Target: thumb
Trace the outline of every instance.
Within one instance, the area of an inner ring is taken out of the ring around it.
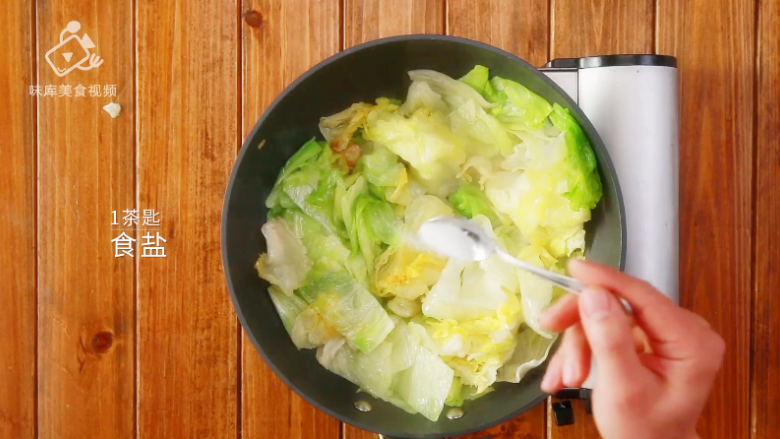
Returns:
[[[614,295],[602,289],[590,288],[582,292],[579,299],[579,309],[583,327],[594,357],[598,365],[599,375],[599,380],[609,381],[611,386],[619,386],[623,382],[627,387],[631,385],[643,369],[635,349],[629,318],[624,312],[622,307]]]

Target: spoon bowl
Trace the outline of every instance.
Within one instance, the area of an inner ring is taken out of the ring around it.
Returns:
[[[432,250],[444,256],[467,261],[482,261],[495,254],[505,261],[515,266],[540,277],[574,294],[578,294],[584,288],[579,282],[571,277],[552,272],[518,259],[502,250],[484,228],[476,223],[462,218],[452,217],[436,217],[424,223],[418,231],[418,236],[422,243]]]

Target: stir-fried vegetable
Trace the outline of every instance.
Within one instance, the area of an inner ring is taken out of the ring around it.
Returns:
[[[434,421],[438,419],[445,405],[456,406],[490,392],[495,381],[519,382],[528,371],[544,362],[555,337],[540,328],[537,317],[561,292],[549,284],[494,257],[480,262],[465,262],[441,257],[420,246],[415,237],[421,225],[433,217],[458,215],[474,221],[491,234],[502,249],[530,263],[563,273],[563,260],[584,255],[585,237],[584,225],[603,193],[593,150],[579,125],[565,108],[550,103],[515,81],[490,75],[487,68],[479,65],[458,80],[428,69],[409,72],[412,82],[404,103],[380,97],[375,104],[359,103],[321,120],[320,130],[326,141],[309,140],[284,166],[268,199],[269,221],[261,228],[269,250],[256,261],[258,274],[272,284],[268,292],[287,332],[298,349],[316,348],[318,361],[329,370],[358,385],[365,392]]]

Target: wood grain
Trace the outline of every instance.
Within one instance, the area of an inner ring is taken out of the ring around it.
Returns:
[[[562,439],[597,439],[601,437],[592,414],[587,414],[585,401],[579,400],[570,400],[574,416],[574,423],[566,426],[558,426],[555,419],[552,407],[552,403],[560,401],[558,399],[548,398],[548,404],[547,408],[548,418],[547,420],[548,424],[549,438]]]
[[[459,436],[451,439],[541,439],[546,437],[545,419],[546,403],[540,403],[529,411],[517,417],[489,429],[463,436]]]
[[[167,258],[144,258],[138,262],[138,438],[229,438],[238,436],[238,328],[221,269],[219,233],[222,199],[239,140],[238,53],[239,48],[238,5],[234,0],[172,1],[137,0],[138,168],[138,203],[140,209],[153,209],[160,213],[161,231]]]
[[[323,2],[300,0],[291,1],[275,0],[244,0],[242,7],[242,84],[243,104],[242,139],[248,134],[267,106],[284,88],[313,65],[338,51],[340,47],[340,1],[328,0]],[[290,390],[265,364],[247,336],[243,333],[241,345],[242,379],[242,395],[241,432],[244,439],[288,438],[293,439],[335,439],[341,436],[341,423],[316,409]]]
[[[0,163],[0,232],[0,240],[4,248],[0,253],[0,276],[4,287],[2,292],[4,317],[0,318],[0,350],[4,357],[0,373],[0,437],[27,439],[35,437],[36,389],[36,263],[35,220],[36,174],[35,170],[36,98],[29,95],[28,90],[35,80],[34,63],[34,4],[31,0],[11,3],[0,9],[0,28],[17,30],[7,33],[5,47],[0,58],[0,109]]]
[[[780,69],[777,64],[780,57],[780,1],[760,1],[758,35],[758,77],[756,101],[756,133],[755,222],[753,247],[754,273],[753,295],[754,323],[752,365],[753,380],[751,388],[752,400],[751,426],[752,438],[757,439],[775,436],[780,429],[780,356],[776,342],[780,337],[780,324],[777,317],[780,312],[780,271],[777,267],[776,254],[773,244],[780,242],[780,121]]]
[[[535,66],[540,66],[548,62],[549,40],[549,0],[484,0],[477,2],[466,0],[450,0],[448,4],[448,34],[477,40],[495,46],[519,56]]]
[[[551,22],[552,30],[551,59],[558,58],[625,53],[653,53],[653,22],[655,2],[651,0],[551,0],[552,7]]]
[[[445,30],[445,0],[344,0],[344,44],[345,48],[376,39],[398,35],[413,34],[443,34]]]
[[[626,53],[653,53],[654,0],[603,0],[587,1],[565,0],[552,0],[551,23],[552,29],[551,58],[570,57],[579,57],[592,55]],[[575,423],[568,426],[558,427],[551,412],[548,417],[550,437],[554,439],[595,438],[599,437],[593,417],[585,413],[583,401],[572,401],[575,414]]]
[[[111,210],[133,209],[134,203],[134,154],[133,1],[102,2],[53,0],[38,3],[37,15],[38,55],[38,85],[56,85],[58,96],[38,97],[38,149],[39,153],[38,244],[38,436],[42,438],[131,437],[134,431],[134,311],[133,294],[134,260],[129,257],[115,258],[112,240],[121,233],[111,229]],[[71,20],[78,20],[82,26],[77,35],[88,34],[96,47],[90,51],[105,60],[103,64],[89,71],[75,70],[60,79],[42,56],[60,42],[61,32]],[[101,108],[110,101],[118,102],[124,108],[120,117],[113,119]],[[76,96],[78,86],[99,85],[101,96]],[[103,96],[105,85],[116,85],[116,97]],[[70,98],[59,89],[60,85],[73,87]]]
[[[535,65],[541,65],[546,62],[549,45],[548,0],[523,0],[519,1],[501,0],[484,0],[477,2],[462,0],[450,0],[448,4],[447,21],[448,33],[484,42],[504,49],[522,58]],[[512,420],[481,432],[463,436],[463,439],[491,438],[496,439],[539,439],[547,436],[545,404],[540,404],[528,412]]]
[[[680,259],[681,305],[702,315],[725,338],[727,350],[722,369],[699,425],[699,434],[709,439],[746,438],[750,427],[750,355],[751,281],[751,247],[754,87],[756,71],[755,56],[755,0],[695,0],[689,1],[659,0],[657,51],[677,56],[680,70]]]

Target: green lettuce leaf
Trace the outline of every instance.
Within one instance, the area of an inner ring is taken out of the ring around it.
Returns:
[[[508,130],[539,130],[544,124],[546,119],[552,110],[552,106],[543,98],[516,82],[498,77],[493,77],[490,82],[495,92],[491,98],[493,102],[499,104],[491,109],[491,114],[496,117]]]
[[[602,186],[597,167],[595,155],[583,131],[567,109],[555,104],[550,118],[554,126],[564,133],[567,150],[567,176],[569,184],[569,188],[565,195],[571,202],[573,209],[593,209],[602,196]]]
[[[288,296],[277,286],[273,285],[268,288],[269,295],[282,321],[284,327],[289,334],[291,334],[295,321],[299,314],[310,306],[302,299],[295,295]]]
[[[483,215],[488,218],[494,227],[498,227],[501,223],[492,205],[485,194],[478,187],[469,184],[459,186],[457,191],[450,195],[448,199],[454,210],[459,215],[471,219],[478,215]]]
[[[399,162],[398,157],[386,148],[379,146],[375,146],[374,150],[370,153],[363,156],[358,164],[358,169],[369,183],[381,187],[392,187],[397,186],[407,181],[406,170],[404,164]]]
[[[321,259],[315,265],[303,286],[299,287],[299,294],[334,328],[359,349],[364,352],[370,352],[381,343],[394,327],[393,322],[377,300],[366,288],[357,281],[336,261]]]
[[[500,99],[489,80],[489,68],[477,64],[471,71],[458,80],[473,88],[485,98],[488,102],[496,102]]]
[[[359,195],[355,203],[354,222],[354,230],[360,250],[364,257],[367,267],[373,267],[375,259],[381,252],[383,244],[392,245],[400,243],[400,221],[396,218],[394,210],[390,203],[369,195]]]

